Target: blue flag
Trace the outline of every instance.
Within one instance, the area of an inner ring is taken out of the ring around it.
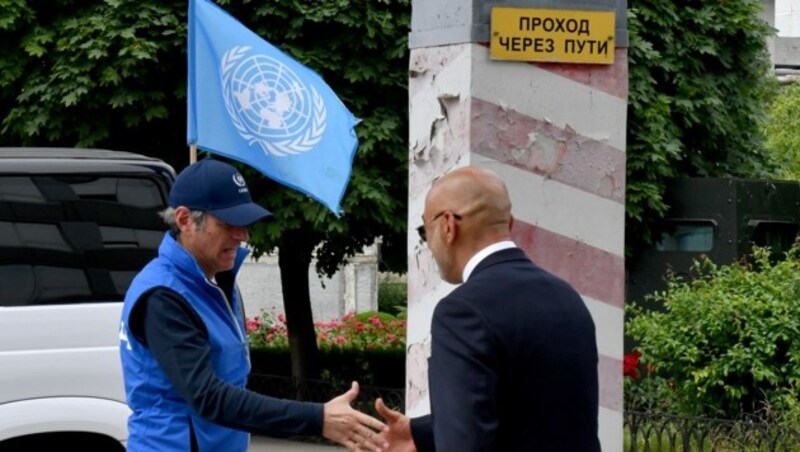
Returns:
[[[237,160],[255,168],[273,180],[313,197],[338,215],[341,201],[350,178],[353,157],[358,144],[354,128],[359,122],[318,74],[299,63],[248,29],[210,0],[190,0],[188,46],[188,98],[187,141],[203,150]]]

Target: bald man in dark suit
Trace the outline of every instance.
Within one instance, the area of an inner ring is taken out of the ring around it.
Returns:
[[[594,323],[581,297],[567,283],[537,266],[509,239],[513,222],[510,199],[504,183],[494,172],[476,167],[465,167],[453,171],[435,182],[427,195],[420,235],[428,245],[444,280],[453,284],[463,283],[438,303],[433,314],[431,329],[432,350],[428,363],[431,415],[412,419],[386,407],[380,399],[376,401],[376,408],[390,427],[383,435],[393,451],[567,451],[594,452],[600,450],[598,435],[598,357]]]

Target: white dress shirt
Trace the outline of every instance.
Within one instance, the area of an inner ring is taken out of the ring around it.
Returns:
[[[480,262],[493,253],[506,249],[516,247],[516,245],[513,241],[505,240],[487,246],[471,257],[464,268],[462,275],[462,281],[466,282],[474,269]]]

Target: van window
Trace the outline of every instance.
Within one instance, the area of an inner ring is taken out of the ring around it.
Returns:
[[[783,259],[783,254],[790,249],[798,236],[798,224],[788,222],[772,221],[752,220],[747,223],[752,230],[751,240],[754,245],[761,247],[765,247],[770,249],[771,255],[774,259]]]
[[[80,175],[0,175],[0,306],[15,306],[87,302],[121,301],[133,277],[157,253],[157,249],[166,228],[158,213],[166,207],[166,194],[158,181],[144,177]]]
[[[714,243],[714,223],[711,221],[681,221],[669,220],[667,223],[667,228],[656,245],[658,251],[705,252],[712,250]]]

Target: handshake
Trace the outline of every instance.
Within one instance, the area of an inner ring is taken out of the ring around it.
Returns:
[[[323,437],[343,445],[350,451],[399,452],[415,452],[416,450],[411,433],[410,418],[395,410],[388,408],[379,397],[375,402],[375,409],[384,420],[384,422],[354,409],[350,404],[357,398],[359,391],[358,383],[353,382],[350,390],[324,404]]]

